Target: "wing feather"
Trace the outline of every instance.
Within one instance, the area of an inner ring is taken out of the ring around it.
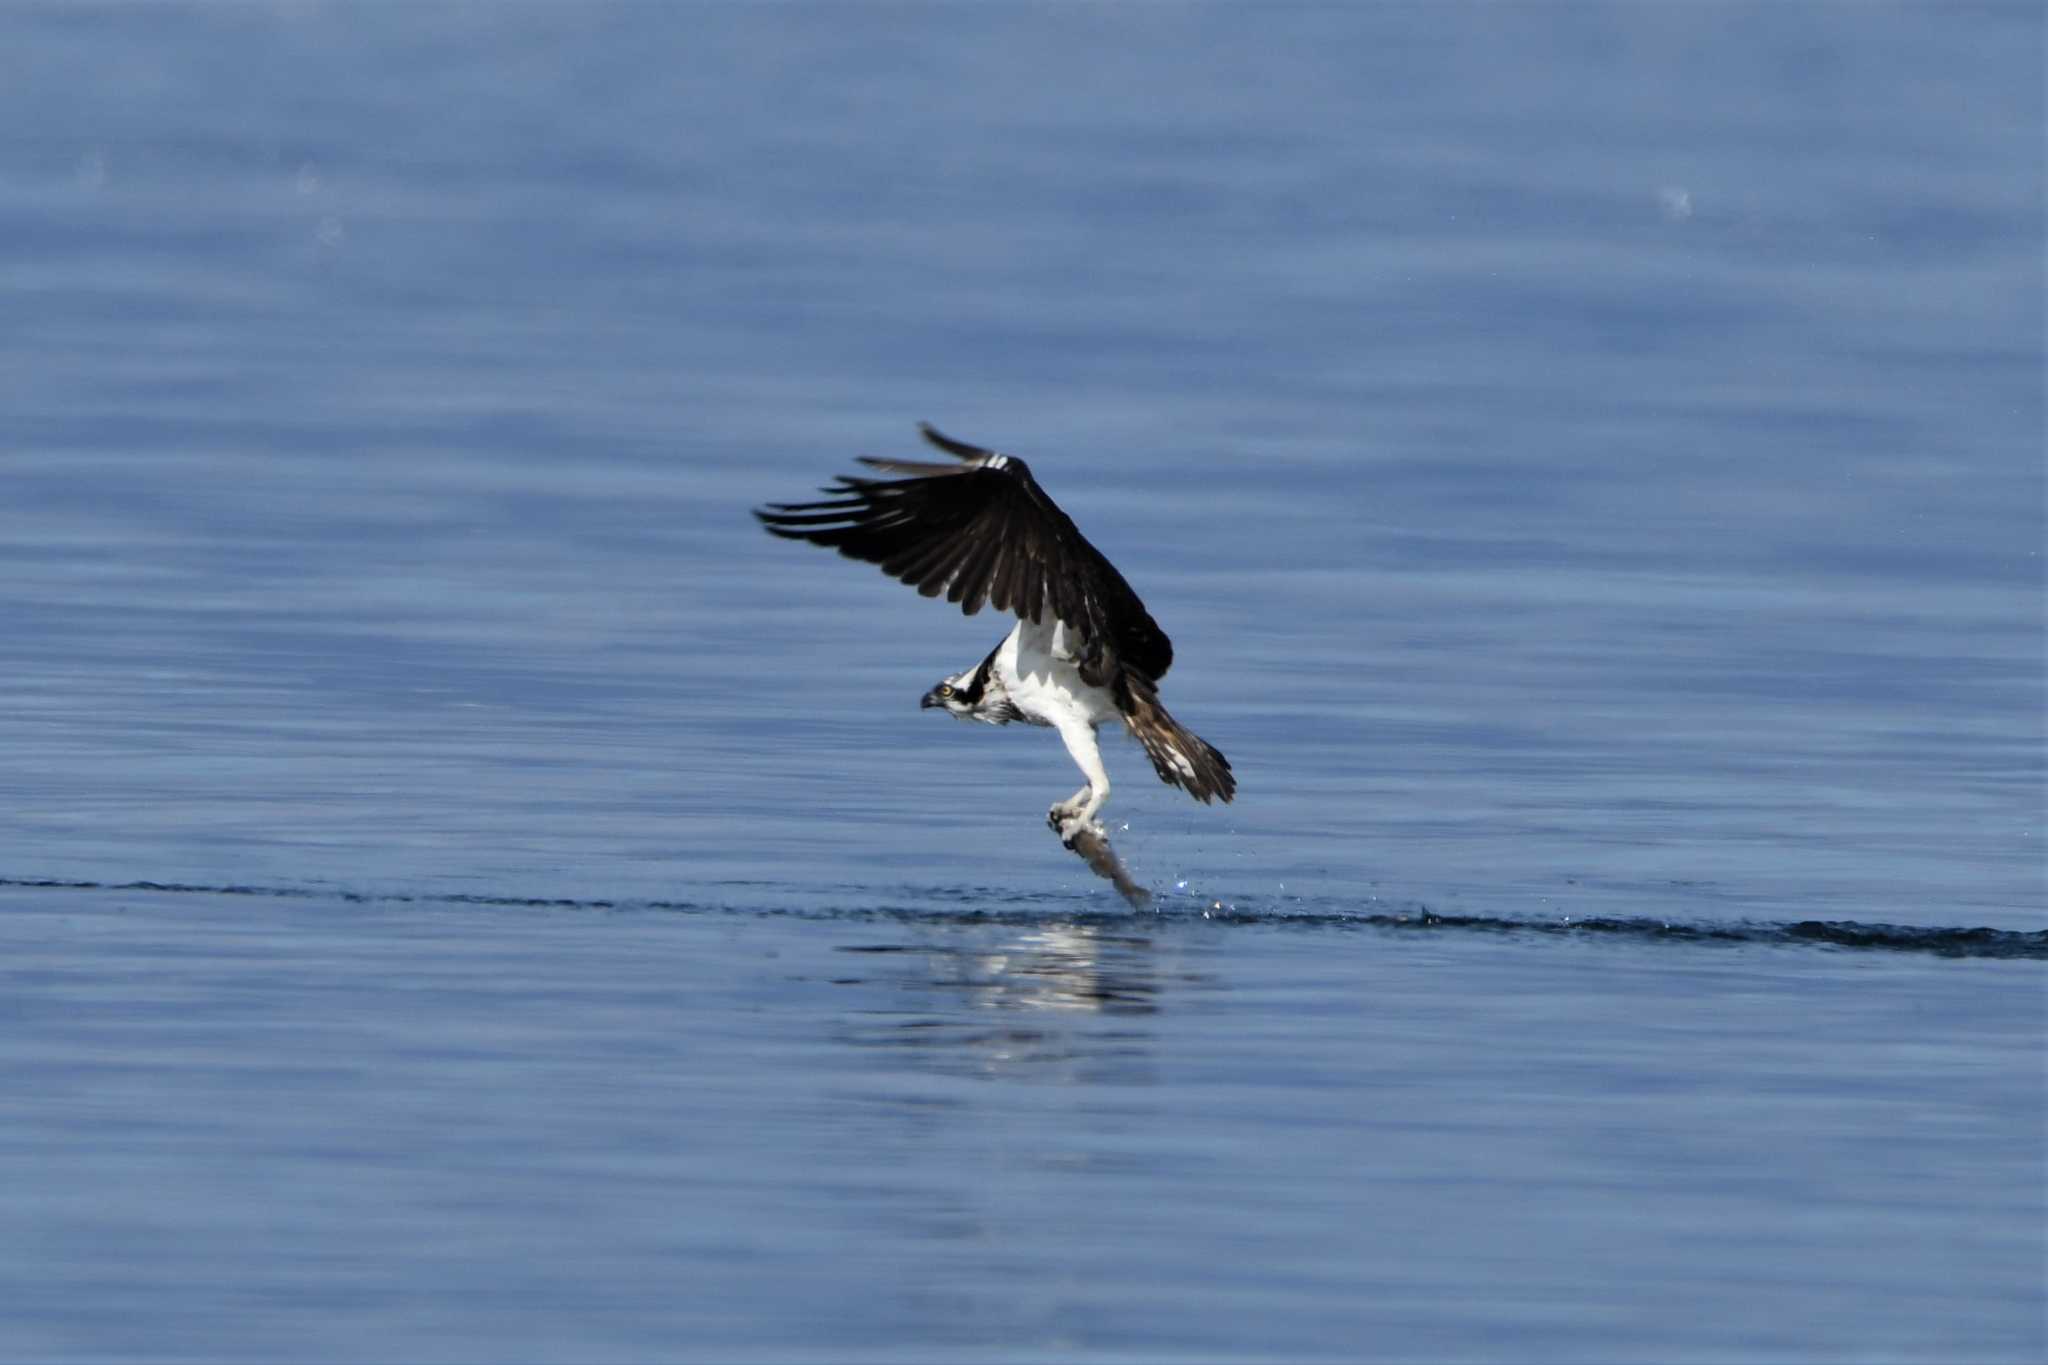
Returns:
[[[947,592],[948,602],[960,603],[966,615],[974,615],[989,598],[990,583],[995,566],[1005,553],[1005,545],[992,534],[976,542],[963,559]]]
[[[940,432],[928,422],[919,422],[918,427],[921,435],[930,444],[965,461],[984,462],[996,456],[995,451],[952,438]]]
[[[923,476],[935,476],[959,473],[959,466],[925,462],[858,456],[856,461],[870,467],[890,472]]]
[[[1042,489],[1023,460],[953,439],[922,423],[924,439],[961,462],[956,465],[860,457],[868,467],[908,476],[892,480],[845,476],[823,490],[826,501],[769,505],[755,514],[772,534],[834,548],[843,556],[875,564],[928,597],[944,595],[969,616],[988,604],[1028,621],[1042,621],[1048,613],[1078,635],[1094,668],[1103,668],[1111,656],[1153,680],[1163,676],[1173,661],[1171,644],[1127,582]]]
[[[909,544],[887,559],[880,562],[880,567],[891,576],[914,586],[919,585],[937,569],[941,568],[954,548],[950,542],[941,537],[931,537]]]
[[[951,579],[960,548],[956,542],[943,537],[934,537],[906,558],[901,570],[891,570],[888,564],[883,565],[885,572],[914,587],[924,596],[937,596]]]

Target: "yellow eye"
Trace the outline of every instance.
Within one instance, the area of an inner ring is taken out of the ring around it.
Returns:
[[[942,696],[952,696],[954,689],[950,684],[941,683],[939,691]]]

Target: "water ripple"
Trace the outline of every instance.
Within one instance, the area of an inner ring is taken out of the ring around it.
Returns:
[[[1521,917],[1439,913],[1417,904],[1401,910],[1324,909],[1296,899],[1279,905],[1163,900],[1150,912],[1074,908],[1068,896],[1021,895],[989,888],[911,889],[860,896],[851,903],[815,905],[745,904],[716,900],[547,897],[461,893],[362,892],[327,888],[233,884],[211,885],[140,880],[124,882],[0,877],[0,889],[97,891],[333,901],[350,904],[402,904],[589,911],[646,911],[951,924],[1026,923],[1053,918],[1062,924],[1155,929],[1178,921],[1297,930],[1360,930],[1611,938],[1675,944],[1811,946],[1927,954],[1941,957],[2048,960],[2048,930],[2027,932],[1980,927],[1919,926],[1849,921],[1681,921],[1662,918],[1617,916]]]

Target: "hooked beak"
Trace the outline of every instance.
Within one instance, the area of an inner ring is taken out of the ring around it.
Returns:
[[[925,693],[920,702],[920,709],[930,709],[943,705],[935,688]]]

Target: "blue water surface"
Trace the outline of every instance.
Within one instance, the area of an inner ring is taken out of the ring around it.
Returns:
[[[53,6],[0,9],[0,391],[10,435],[0,476],[0,1002],[0,1357],[42,1360],[1266,1359],[2030,1361],[2047,1353],[2044,1123],[2043,64],[2039,7],[2035,6]],[[1112,837],[1154,904],[1134,912],[1042,827],[1079,778],[1047,732],[953,725],[915,702],[1006,630],[756,527],[750,506],[802,497],[864,453],[911,453],[919,418],[1019,455],[1133,583],[1177,646],[1165,702],[1236,766],[1239,800],[1197,807],[1112,740]]]

